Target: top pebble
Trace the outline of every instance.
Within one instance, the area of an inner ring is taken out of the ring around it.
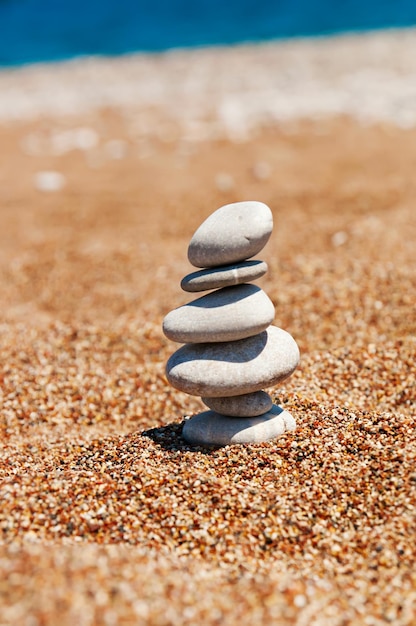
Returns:
[[[190,242],[188,250],[188,258],[191,264],[199,268],[215,267],[245,260],[257,254],[266,244],[271,234],[273,227],[273,216],[268,206],[263,203],[255,201],[248,201],[225,205],[217,210],[207,218],[195,232]]]

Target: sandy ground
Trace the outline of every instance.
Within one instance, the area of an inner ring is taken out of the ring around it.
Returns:
[[[0,73],[0,351],[0,502],[0,626],[243,624],[340,625],[416,624],[415,324],[416,148],[415,34],[409,33],[214,51],[31,68]],[[164,363],[176,347],[160,331],[164,314],[190,299],[178,286],[182,276],[192,270],[185,256],[189,239],[201,221],[222,204],[249,199],[267,202],[274,214],[275,230],[262,255],[270,270],[260,283],[276,305],[276,324],[293,334],[302,351],[301,366],[284,386],[269,390],[297,418],[298,430],[273,442],[208,451],[185,445],[180,436],[182,420],[202,408],[200,400],[170,389],[164,377]],[[139,68],[147,74],[131,93],[119,86],[133,84]],[[264,107],[264,87],[268,82],[271,107]],[[213,107],[212,93],[223,103],[231,95],[227,106]]]

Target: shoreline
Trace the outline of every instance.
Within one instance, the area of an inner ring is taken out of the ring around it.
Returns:
[[[349,116],[363,123],[388,122],[406,128],[416,126],[416,29],[374,31],[363,34],[345,34],[326,38],[291,40],[230,46],[175,50],[154,54],[137,54],[111,58],[89,57],[54,63],[0,70],[0,123],[28,121],[47,116],[57,117],[79,115],[101,109],[121,109],[132,115],[142,110],[149,110],[169,117],[184,130],[191,124],[204,126],[204,132],[237,136],[263,125],[281,123],[300,118],[321,118],[329,116]]]

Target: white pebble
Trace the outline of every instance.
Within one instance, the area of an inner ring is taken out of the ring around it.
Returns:
[[[297,594],[294,598],[294,605],[298,608],[302,608],[306,605],[307,601],[305,595],[301,594]]]
[[[217,173],[215,180],[215,184],[217,189],[222,192],[227,192],[233,190],[235,186],[235,182],[233,177],[229,174],[225,173]]]
[[[50,150],[52,154],[57,155],[65,154],[74,150],[88,151],[95,147],[98,143],[99,137],[94,129],[87,127],[77,127],[79,128],[69,129],[63,131],[55,132],[50,139]]]
[[[255,179],[258,180],[266,180],[270,178],[271,174],[271,167],[268,162],[260,161],[256,163],[255,163],[252,169],[252,173]]]
[[[47,192],[56,192],[61,190],[65,185],[66,181],[65,177],[62,173],[55,171],[40,171],[35,174],[35,187],[38,191]]]
[[[332,242],[333,246],[338,247],[345,244],[348,240],[348,236],[346,232],[344,231],[337,231],[332,237]]]
[[[97,146],[99,139],[97,132],[93,129],[88,127],[81,127],[74,130],[74,146],[81,150],[87,151]]]

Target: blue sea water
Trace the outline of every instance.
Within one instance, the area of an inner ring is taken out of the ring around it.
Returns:
[[[416,25],[416,0],[0,0],[0,67],[71,58],[82,55],[117,55],[135,51],[158,51],[172,48],[235,43],[246,41],[257,41],[300,36],[317,36],[346,31],[357,31]]]

